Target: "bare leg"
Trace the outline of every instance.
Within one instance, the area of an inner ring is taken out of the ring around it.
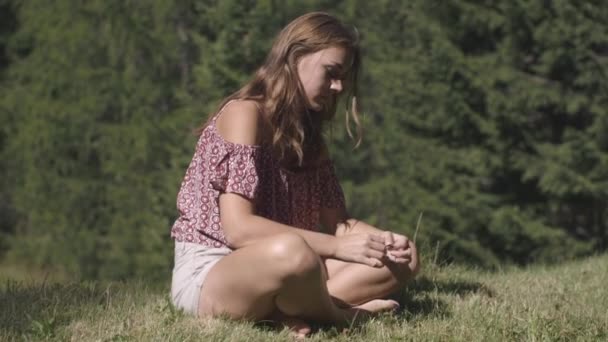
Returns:
[[[415,277],[418,270],[418,258],[415,245],[411,242],[411,248],[413,248],[412,261],[406,265],[398,265],[387,261],[387,266],[380,268],[375,268],[360,264],[346,262],[334,259],[328,259],[324,261],[328,272],[328,280],[327,285],[330,294],[341,301],[354,305],[362,303],[379,298],[383,298],[393,293],[406,283]]]
[[[320,259],[300,236],[293,234],[281,234],[263,240],[253,245],[237,250],[220,260],[208,274],[201,292],[199,310],[200,315],[218,315],[225,314],[234,319],[247,319],[260,320],[269,318],[276,309],[288,316],[293,316],[315,321],[342,324],[347,324],[361,311],[377,312],[396,308],[396,303],[392,301],[376,301],[371,304],[367,303],[359,309],[343,309],[336,306],[330,296],[326,284],[327,280]]]
[[[326,263],[328,269],[329,277],[327,284],[330,294],[334,297],[348,304],[354,305],[379,298],[383,298],[395,292],[410,279],[414,278],[413,271],[410,276],[396,275],[399,270],[392,270],[387,267],[378,268],[374,268],[364,265],[345,262],[333,259],[328,259]],[[333,267],[339,268],[338,272],[332,272]]]
[[[279,329],[283,328],[287,328],[291,333],[294,337],[299,338],[305,337],[310,334],[311,328],[309,324],[305,321],[301,319],[294,317],[288,316],[277,310],[269,318],[275,325]]]

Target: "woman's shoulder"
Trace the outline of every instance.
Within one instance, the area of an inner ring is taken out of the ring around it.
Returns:
[[[226,141],[237,144],[248,145],[256,145],[259,139],[258,134],[260,123],[262,116],[257,102],[253,100],[240,99],[230,101],[218,112],[215,124],[218,132]]]

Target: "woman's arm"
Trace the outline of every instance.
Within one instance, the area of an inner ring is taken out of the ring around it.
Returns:
[[[320,217],[321,229],[328,234],[335,236],[337,231],[338,226],[343,224],[347,222],[347,218],[348,216],[346,210],[342,208],[321,208],[320,213]]]
[[[301,229],[282,224],[254,214],[254,207],[252,202],[236,194],[228,193],[220,195],[220,218],[227,241],[234,248],[242,248],[255,243],[264,238],[274,235],[288,232],[296,234],[302,237],[316,253],[323,257],[329,257],[341,260],[360,263],[375,267],[382,267],[384,262],[380,261],[385,257],[385,246],[383,237],[371,234],[351,234],[338,236]]]
[[[381,235],[386,232],[362,221],[357,220],[353,218],[349,218],[345,209],[341,208],[321,208],[320,217],[321,223],[323,230],[329,234],[336,236],[341,236],[350,232],[365,233],[377,235]]]
[[[220,195],[220,217],[227,241],[234,248],[241,248],[255,243],[259,240],[269,236],[289,232],[299,235],[307,241],[311,248],[321,256],[326,257],[334,257],[336,253],[336,236],[292,227],[254,214],[253,206],[251,202],[237,194],[228,193]]]
[[[385,248],[386,257],[391,261],[400,264],[411,264],[414,259],[416,267],[418,267],[418,258],[416,246],[407,236],[387,231],[382,230],[362,221],[351,218],[346,220],[347,215],[344,209],[335,209],[323,208],[321,211],[321,222],[326,232],[339,238],[350,235],[357,234],[367,234],[381,237]]]
[[[292,227],[268,219],[255,214],[254,205],[251,200],[235,193],[221,193],[219,198],[220,220],[228,243],[234,248],[242,248],[252,244],[266,237],[287,232],[294,233],[304,238],[313,250],[323,257],[331,257],[342,260],[361,263],[378,267],[383,266],[380,260],[384,255],[384,244],[382,238],[369,234],[361,234],[339,237],[332,234],[325,234]],[[225,107],[221,115],[216,122],[217,128],[224,139],[233,143],[247,145],[255,145],[258,140],[258,130],[261,117],[256,104],[252,101],[234,101]]]

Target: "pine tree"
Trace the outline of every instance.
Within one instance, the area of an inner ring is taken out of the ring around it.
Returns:
[[[174,136],[172,111],[176,109],[183,76],[180,71],[181,46],[176,31],[178,7],[163,1],[152,2],[94,1],[85,3],[65,0],[56,2],[34,1],[21,3],[18,10],[19,27],[14,40],[29,43],[29,52],[9,69],[6,84],[7,91],[2,97],[2,107],[15,121],[15,129],[9,136],[6,155],[12,162],[11,180],[14,204],[22,216],[12,250],[14,256],[24,255],[35,263],[57,266],[86,278],[114,278],[132,275],[164,276],[168,273],[170,250],[166,245],[170,218],[174,213],[174,197],[179,181],[175,175],[180,167],[173,153],[182,143]]]
[[[172,263],[169,228],[176,216],[175,197],[196,142],[194,131],[225,96],[237,90],[261,64],[277,32],[292,19],[310,10],[326,10],[355,25],[361,35],[363,59],[359,101],[363,104],[365,133],[363,144],[353,152],[340,112],[329,133],[332,154],[353,216],[412,236],[419,217],[423,215],[418,243],[436,246],[441,258],[490,266],[506,262],[553,261],[607,248],[608,133],[607,92],[608,34],[608,4],[602,1],[524,0],[505,2],[451,0],[445,1],[350,0],[301,2],[214,0],[166,1],[0,1],[0,216],[0,244],[10,245],[9,256],[61,269],[86,278],[122,278],[136,275],[166,280]]]
[[[595,241],[597,248],[603,249],[606,217],[605,148],[601,132],[605,124],[605,67],[606,25],[600,19],[608,7],[600,2],[579,3],[572,1],[520,1],[497,4],[481,1],[417,1],[404,4],[387,0],[379,7],[352,0],[353,16],[364,25],[362,31],[367,33],[366,103],[369,110],[367,147],[356,162],[365,165],[364,172],[358,171],[348,193],[360,203],[354,206],[354,212],[380,224],[411,231],[418,215],[423,211],[426,224],[422,236],[426,241],[439,241],[446,257],[491,265],[502,261],[527,262],[538,260],[555,260],[581,253],[589,248],[575,240]],[[341,157],[341,162],[355,170],[362,168]]]
[[[11,195],[9,191],[8,170],[10,163],[4,158],[5,148],[12,123],[8,114],[0,109],[0,257],[8,247],[8,239],[14,232],[15,213],[12,204]],[[10,59],[7,52],[10,39],[16,29],[16,16],[13,1],[3,0],[0,3],[0,92],[4,89],[4,76],[10,64]]]

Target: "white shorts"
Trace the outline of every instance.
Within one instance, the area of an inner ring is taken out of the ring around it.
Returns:
[[[199,299],[202,286],[208,273],[215,264],[223,257],[231,253],[230,249],[226,247],[216,248],[210,247],[195,243],[183,242],[175,241],[175,258],[172,278],[171,293],[172,302],[177,308],[182,309],[186,312],[198,316],[198,311]]]

